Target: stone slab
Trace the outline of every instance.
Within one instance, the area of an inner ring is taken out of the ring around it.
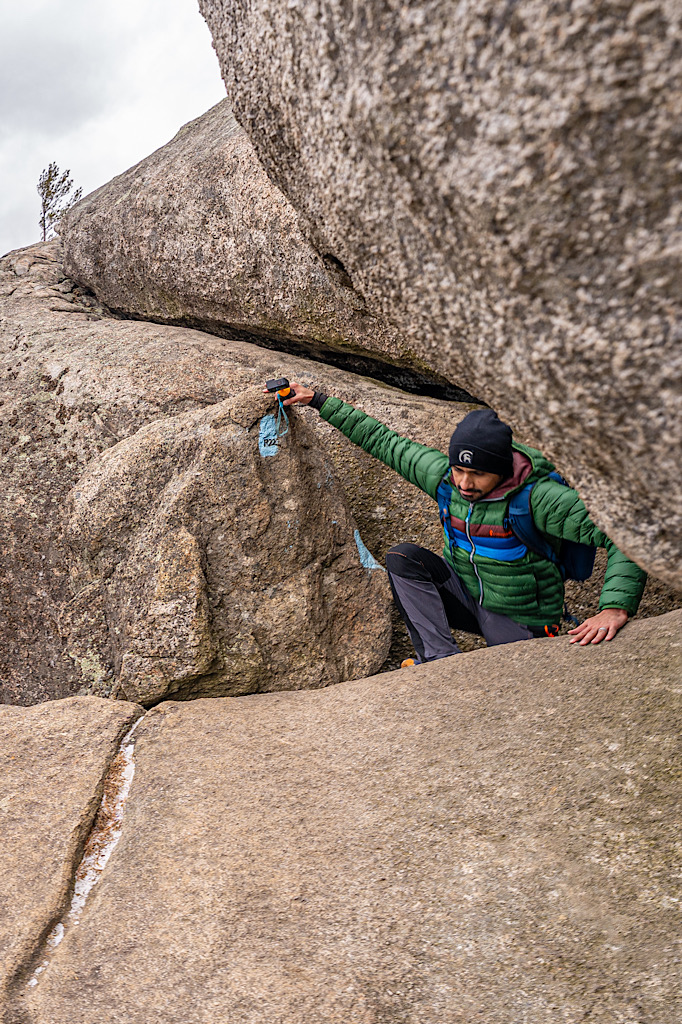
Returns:
[[[320,346],[372,353],[409,362],[409,351],[399,332],[382,318],[371,314],[341,267],[311,244],[301,230],[296,212],[265,173],[246,133],[236,121],[225,99],[202,116],[181,128],[173,140],[81,201],[69,213],[60,228],[65,250],[65,268],[70,277],[93,290],[108,307],[137,317],[206,328],[219,334],[230,328],[274,339],[295,339],[318,351]]]
[[[127,808],[123,837],[76,930],[66,937],[30,1000],[32,1024],[356,1024],[579,1024],[669,1024],[679,1018],[679,735],[682,676],[681,612],[628,624],[615,642],[577,648],[562,637],[467,653],[438,663],[316,691],[161,704],[146,715],[138,730],[135,779]]]
[[[0,1020],[7,992],[65,905],[74,870],[99,804],[103,779],[124,732],[143,711],[138,705],[82,696],[53,701],[32,708],[0,707],[0,915]]]

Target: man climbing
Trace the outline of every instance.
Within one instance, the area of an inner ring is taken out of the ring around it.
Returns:
[[[573,642],[582,646],[612,639],[638,607],[646,579],[645,573],[629,559],[592,523],[578,493],[566,485],[539,451],[513,441],[511,429],[490,409],[473,410],[460,422],[450,440],[449,455],[409,440],[350,405],[292,381],[293,395],[283,405],[310,405],[351,440],[439,502],[446,543],[442,557],[411,543],[398,544],[387,552],[386,565],[395,602],[406,625],[420,663],[460,653],[451,635],[451,627],[482,635],[489,646],[557,634],[564,607],[564,572],[561,557],[562,544],[606,547],[608,562],[598,613],[570,631]],[[515,510],[520,494],[526,495],[526,545],[519,535],[523,517],[510,519],[510,507]]]

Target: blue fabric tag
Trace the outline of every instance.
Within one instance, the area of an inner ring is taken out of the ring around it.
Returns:
[[[359,531],[356,529],[354,532],[354,537],[362,565],[370,571],[377,569],[385,571],[381,565],[376,561],[371,553],[367,548],[361,538]]]
[[[278,433],[275,418],[272,414],[267,414],[260,420],[259,435],[259,450],[262,457],[275,456],[278,452]]]

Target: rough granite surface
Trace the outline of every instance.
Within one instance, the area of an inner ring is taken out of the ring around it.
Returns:
[[[89,616],[107,614],[100,598],[74,600],[82,591],[82,563],[86,554],[69,535],[72,507],[69,495],[97,458],[154,423],[160,432],[171,417],[177,425],[193,422],[190,414],[210,409],[269,379],[285,375],[319,387],[355,403],[390,426],[422,442],[443,448],[455,424],[472,407],[411,395],[340,370],[238,341],[220,338],[194,330],[116,319],[89,294],[67,278],[60,261],[57,241],[14,252],[0,261],[0,690],[0,702],[28,704],[85,690],[100,695],[110,694],[121,664],[105,665],[102,629],[90,629]],[[339,486],[344,487],[364,545],[379,559],[391,544],[420,537],[437,548],[441,542],[435,503],[353,445],[310,408],[289,417],[309,427]],[[203,510],[189,504],[182,520],[193,537],[202,535]],[[214,494],[211,515],[222,515],[223,496]],[[221,601],[223,594],[209,588],[209,600]],[[88,612],[79,625],[77,612],[80,605]],[[201,551],[203,572],[212,561]],[[282,479],[282,497],[293,481]],[[262,461],[282,465],[280,457]],[[144,504],[144,496],[125,498]]]
[[[386,659],[391,641],[390,591],[385,570],[364,555],[355,539],[359,535],[344,493],[303,418],[292,417],[286,434],[277,439],[272,397],[255,387],[207,409],[155,421],[109,449],[90,464],[67,498],[66,544],[71,554],[71,583],[76,594],[61,616],[68,654],[81,666],[84,684],[96,673],[101,681],[112,678],[112,695],[148,705],[162,700],[324,686],[376,673]]]
[[[583,0],[458,3],[442,0],[369,0],[361,5],[335,0],[199,0],[209,25],[232,105],[266,171],[296,209],[300,226],[316,249],[339,260],[370,311],[400,327],[418,359],[478,395],[568,471],[598,525],[633,559],[678,587],[682,581],[682,488],[680,481],[682,348],[680,344],[682,83],[682,8],[677,0]]]
[[[26,1004],[31,1024],[347,1024],[557,1024],[669,1024],[680,1019],[680,913],[679,780],[682,611],[631,624],[612,643],[577,649],[564,638],[522,642],[322,690],[161,704],[148,713],[137,730],[136,770],[120,841],[76,928],[68,932]]]
[[[91,697],[74,697],[30,709],[0,706],[0,960],[0,1020],[5,1021],[4,1013],[12,994],[23,987],[27,967],[43,936],[60,916],[85,841],[100,803],[103,779],[123,734],[144,709],[126,702],[113,702]]]
[[[198,327],[206,326],[220,333],[225,326],[275,338],[293,338],[311,345],[370,350],[393,359],[407,358],[407,343],[383,318],[372,315],[340,266],[314,248],[299,228],[297,214],[264,171],[245,132],[236,122],[226,99],[180,130],[172,141],[77,204],[60,225],[66,274],[94,291],[108,307],[132,315]]]

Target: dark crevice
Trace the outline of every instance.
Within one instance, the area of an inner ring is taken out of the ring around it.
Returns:
[[[343,263],[335,255],[328,253],[324,253],[322,258],[328,270],[337,281],[344,287],[354,290],[354,286],[351,278]]]
[[[280,335],[257,334],[228,326],[219,322],[190,317],[184,317],[178,320],[138,316],[111,309],[111,315],[120,320],[149,322],[196,330],[229,340],[245,342],[260,347],[335,367],[349,373],[381,382],[409,393],[450,402],[464,403],[487,404],[436,373],[417,371],[409,367],[371,356],[364,352],[351,349],[338,349],[321,342],[309,342]]]

